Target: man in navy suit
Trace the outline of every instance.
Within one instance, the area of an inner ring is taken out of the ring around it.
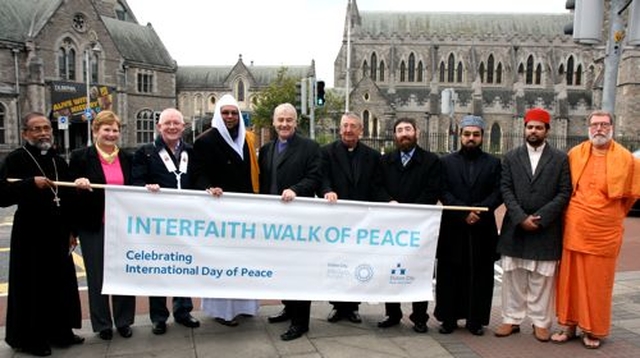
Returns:
[[[380,153],[360,142],[359,139],[363,132],[363,123],[361,118],[352,112],[342,115],[340,125],[340,139],[321,148],[322,158],[322,168],[323,180],[317,195],[335,203],[338,199],[368,201],[382,201],[387,198],[382,187],[380,179]],[[362,323],[358,310],[359,302],[330,302],[334,307],[328,317],[328,321],[333,323],[345,318],[354,323]]]
[[[297,113],[294,106],[289,103],[285,103],[277,106],[274,111],[273,118],[273,125],[278,137],[260,149],[258,161],[260,170],[260,194],[278,194],[284,202],[290,202],[298,196],[307,197],[314,197],[322,179],[321,174],[321,167],[320,148],[317,143],[296,133],[297,121]],[[282,340],[287,341],[299,338],[309,330],[310,310],[311,301],[283,301],[285,307],[278,315],[269,317],[269,323],[283,322],[291,319],[291,324],[288,330],[280,336]]]

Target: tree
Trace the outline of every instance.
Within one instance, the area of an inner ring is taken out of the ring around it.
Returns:
[[[272,121],[273,111],[277,105],[288,102],[295,105],[295,86],[299,79],[287,76],[287,68],[283,67],[278,70],[278,74],[275,80],[265,89],[259,93],[257,102],[254,108],[253,122],[257,132],[260,128],[271,127]],[[304,122],[308,129],[308,122],[302,118],[298,118],[298,127],[302,129]]]
[[[335,89],[326,90],[325,97],[325,104],[321,107],[316,107],[315,113],[316,123],[316,139],[319,143],[324,144],[337,139],[339,131],[339,124],[341,116],[344,112],[345,102],[344,93]]]

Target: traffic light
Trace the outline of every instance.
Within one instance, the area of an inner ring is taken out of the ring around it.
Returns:
[[[325,82],[323,81],[317,81],[316,86],[316,105],[319,106],[323,106],[325,103],[325,91],[324,86],[325,88]]]
[[[604,14],[604,0],[566,0],[565,8],[569,10],[573,10],[574,18],[573,22],[564,26],[564,33],[568,35],[573,35],[573,41],[584,44],[597,44],[601,42]]]
[[[302,99],[302,87],[300,82],[296,82],[295,85],[295,106],[297,111],[300,112],[301,112]]]

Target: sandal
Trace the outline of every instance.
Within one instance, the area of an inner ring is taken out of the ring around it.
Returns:
[[[589,334],[586,333],[582,335],[581,341],[583,346],[587,349],[596,349],[600,348],[601,343],[600,339]]]
[[[579,337],[577,335],[576,332],[576,328],[566,328],[564,329],[559,331],[553,334],[550,339],[552,343],[559,344],[563,344],[575,339]]]

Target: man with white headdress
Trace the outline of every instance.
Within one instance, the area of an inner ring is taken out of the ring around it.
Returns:
[[[245,193],[257,193],[259,189],[257,156],[255,150],[253,133],[247,131],[237,102],[231,95],[227,94],[220,98],[215,108],[212,123],[212,128],[201,135],[194,144],[193,157],[189,163],[189,172],[191,176],[193,188],[207,190],[211,195],[218,197],[222,195],[223,191]],[[205,298],[201,301],[203,311],[214,318],[218,323],[229,326],[237,326],[238,322],[235,318],[240,315],[256,315],[260,303],[256,300],[225,299]]]

